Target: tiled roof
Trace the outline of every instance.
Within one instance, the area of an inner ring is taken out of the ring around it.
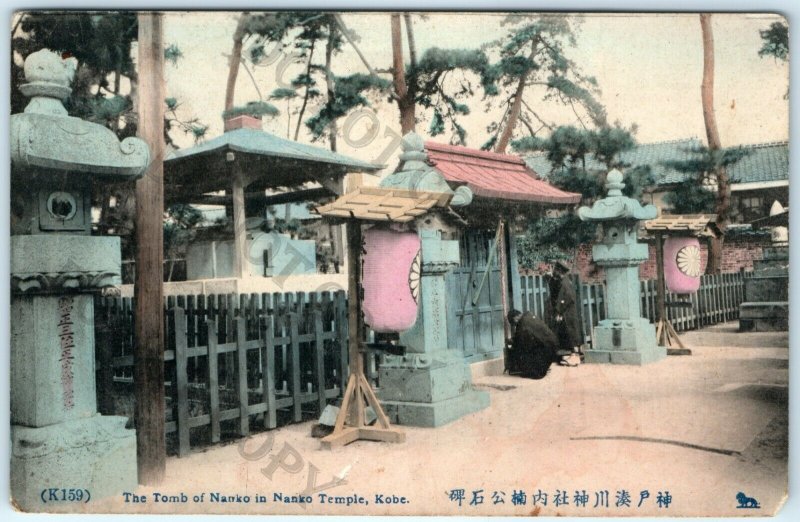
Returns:
[[[621,161],[631,166],[650,165],[657,184],[662,185],[684,182],[690,175],[665,166],[664,162],[688,160],[692,158],[691,150],[703,145],[697,138],[637,145],[637,147],[620,155]],[[750,183],[788,180],[788,142],[779,142],[744,146],[750,153],[730,168],[728,173],[733,183]],[[529,155],[525,160],[528,166],[541,176],[547,178],[551,172],[551,165],[544,154]],[[587,169],[592,170],[605,170],[605,166],[591,156],[587,161]]]
[[[556,204],[572,204],[580,201],[580,194],[563,191],[536,177],[535,173],[531,171],[520,157],[511,155],[501,154],[428,141],[424,144],[429,158],[435,169],[441,173],[447,181],[467,185],[477,197]]]
[[[789,180],[789,151],[787,142],[748,146],[750,153],[734,165],[730,170],[730,176],[734,183],[745,183]]]

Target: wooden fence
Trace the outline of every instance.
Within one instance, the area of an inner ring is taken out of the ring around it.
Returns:
[[[167,399],[166,431],[170,448],[182,456],[197,444],[219,442],[225,435],[246,436],[253,425],[265,429],[318,416],[329,400],[338,397],[347,375],[347,314],[345,292],[317,293],[194,296],[167,298],[165,305],[165,383]],[[101,413],[132,415],[133,337],[133,299],[102,297],[96,301],[98,376],[98,392]],[[365,367],[375,372],[377,365],[369,360]]]
[[[731,320],[738,318],[739,305],[744,299],[744,281],[747,276],[744,272],[701,276],[701,285],[697,293],[683,296],[668,291],[665,299],[667,316],[676,330],[680,332]],[[578,314],[583,336],[585,342],[591,344],[592,338],[592,327],[607,317],[606,287],[601,283],[583,283],[573,276],[573,281],[579,301]],[[549,319],[549,290],[546,278],[539,275],[521,276],[522,311],[531,311],[539,317]],[[655,322],[657,318],[656,302],[657,302],[656,280],[640,281],[641,311],[643,316]]]
[[[317,417],[328,401],[339,396],[347,376],[347,309],[345,292],[339,292],[186,296],[172,296],[165,299],[165,360],[166,430],[169,450],[183,456],[194,446],[217,443],[224,438],[247,435],[251,429],[268,429]],[[98,405],[101,413],[133,416],[134,306],[132,298],[98,297],[95,304]],[[678,332],[734,319],[743,298],[744,274],[703,275],[700,290],[689,297],[691,307],[668,307],[668,315]],[[585,341],[591,344],[592,326],[606,317],[605,287],[601,284],[582,284],[575,279],[579,301],[578,312]],[[521,284],[523,308],[545,318],[548,314],[549,290],[542,276],[522,276]],[[654,321],[656,296],[654,281],[641,281],[642,314]],[[367,354],[364,367],[369,379],[377,386],[381,354]],[[677,302],[679,297],[668,293],[667,302]]]

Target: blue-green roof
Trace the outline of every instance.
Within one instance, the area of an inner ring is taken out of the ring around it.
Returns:
[[[697,138],[639,145],[632,150],[621,154],[620,160],[632,167],[650,165],[657,185],[664,185],[684,182],[691,174],[683,173],[665,166],[663,162],[688,160],[692,158],[691,150],[703,145]],[[788,160],[788,142],[779,142],[744,146],[750,153],[728,169],[728,173],[733,183],[750,183],[788,180],[789,175]],[[545,179],[550,175],[552,168],[545,155],[532,155],[525,158],[527,165]],[[591,156],[587,161],[587,169],[605,171],[605,166]]]
[[[235,151],[263,156],[324,163],[345,167],[348,172],[374,172],[380,170],[383,166],[356,159],[318,147],[284,139],[264,131],[244,128],[226,132],[219,136],[189,148],[177,150],[166,159],[167,164],[173,162],[177,163],[190,157],[211,154],[217,151]]]

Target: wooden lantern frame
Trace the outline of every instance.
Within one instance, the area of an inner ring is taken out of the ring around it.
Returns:
[[[345,221],[347,231],[348,273],[348,349],[350,370],[342,401],[333,432],[321,440],[322,448],[329,449],[346,445],[357,440],[368,440],[390,442],[405,442],[405,432],[391,425],[390,421],[365,375],[362,354],[367,350],[363,339],[364,325],[362,305],[362,262],[363,244],[362,227],[363,223],[380,222],[409,223],[437,207],[447,207],[453,194],[415,191],[375,187],[360,187],[330,203],[316,208],[317,213],[326,217]],[[367,406],[371,406],[377,417],[375,427],[367,424],[365,414]]]

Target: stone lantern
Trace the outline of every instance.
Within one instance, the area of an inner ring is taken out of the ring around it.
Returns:
[[[430,427],[439,426],[485,408],[489,405],[489,394],[472,389],[471,372],[460,351],[448,349],[447,328],[447,315],[448,298],[445,285],[445,274],[460,263],[459,245],[456,228],[442,214],[430,213],[417,218],[414,225],[421,242],[421,263],[417,320],[411,328],[400,333],[399,340],[406,350],[405,356],[386,355],[379,370],[380,382],[380,399],[389,416],[401,424]],[[411,132],[402,139],[401,169],[385,178],[379,186],[417,192],[453,194],[449,204],[454,207],[468,205],[472,199],[472,191],[464,185],[453,191],[441,174],[428,164],[423,138]]]
[[[600,222],[603,232],[601,242],[593,246],[593,261],[605,269],[607,282],[606,295],[608,314],[594,329],[594,347],[586,352],[586,363],[605,363],[641,365],[659,360],[666,356],[666,348],[657,345],[654,325],[640,315],[640,288],[638,266],[648,259],[648,245],[637,242],[638,222],[655,218],[658,210],[652,205],[642,206],[639,202],[622,194],[624,186],[622,173],[615,169],[608,173],[606,185],[607,197],[595,202],[592,207],[582,207],[577,211],[581,221]]]
[[[147,145],[137,138],[127,138],[120,143],[111,129],[69,116],[61,101],[71,93],[70,85],[75,71],[74,60],[64,60],[57,54],[43,49],[28,56],[24,64],[26,83],[19,88],[30,100],[23,113],[11,115],[11,196],[12,200],[11,273],[11,433],[12,441],[11,486],[13,500],[24,510],[44,511],[57,505],[43,503],[50,488],[81,488],[83,498],[97,499],[137,487],[135,430],[126,429],[127,417],[98,415],[95,384],[93,292],[120,283],[120,238],[91,236],[91,190],[94,183],[131,181],[143,175],[151,159]]]

